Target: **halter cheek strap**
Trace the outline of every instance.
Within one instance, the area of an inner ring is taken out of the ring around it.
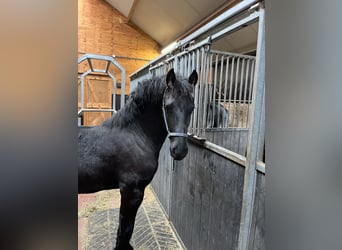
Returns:
[[[188,136],[188,134],[187,133],[177,132],[170,132],[166,116],[165,107],[165,95],[167,88],[166,88],[163,95],[163,102],[162,107],[164,122],[168,135],[168,137],[183,137],[187,138]]]

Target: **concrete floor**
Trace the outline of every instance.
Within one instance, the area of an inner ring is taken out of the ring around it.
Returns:
[[[83,195],[78,195],[78,250],[105,250],[113,249],[115,245],[118,223],[120,200],[119,190],[111,190],[107,191],[103,191],[92,194]],[[168,221],[164,213],[149,185],[145,191],[144,200],[138,211],[131,243],[135,249],[183,249],[181,244]]]

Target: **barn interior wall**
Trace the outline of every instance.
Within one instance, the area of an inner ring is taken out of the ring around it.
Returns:
[[[128,76],[140,68],[159,55],[160,55],[161,46],[146,34],[133,25],[128,22],[126,17],[104,0],[78,0],[78,50],[79,56],[84,53],[88,53],[104,55],[115,55],[117,61],[126,69],[126,83],[125,94],[129,94],[130,84],[130,80]],[[84,71],[84,65],[80,65],[78,71],[79,73]],[[119,58],[121,57],[138,58],[136,59]],[[119,83],[122,80],[118,79]]]
[[[240,224],[244,175],[245,168],[211,151],[189,141],[189,151],[187,157],[180,161],[173,161],[169,153],[169,140],[166,140],[160,153],[158,170],[152,182],[153,189],[165,211],[169,219],[175,228],[183,243],[187,249],[237,249]],[[265,249],[265,174],[257,171],[256,184],[256,197],[254,201],[253,212],[253,219],[251,223],[251,232],[249,249]]]
[[[172,184],[172,190],[170,218],[187,249],[205,250],[208,249],[237,249],[241,212],[242,197],[244,176],[244,168],[233,162],[228,160],[209,150],[195,144],[189,143],[189,152],[187,157],[181,161],[175,161]]]

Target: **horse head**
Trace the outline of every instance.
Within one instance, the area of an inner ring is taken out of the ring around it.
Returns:
[[[188,151],[187,140],[187,132],[191,115],[194,109],[194,86],[196,85],[198,78],[198,73],[194,70],[191,74],[188,79],[186,79],[176,76],[174,70],[172,69],[166,74],[166,82],[167,86],[165,89],[163,97],[163,114],[166,128],[170,142],[170,152],[172,157],[176,160],[182,160],[186,156]]]

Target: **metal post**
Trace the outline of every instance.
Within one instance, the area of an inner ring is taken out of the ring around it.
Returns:
[[[262,138],[259,137],[260,131],[260,122],[262,119],[262,109],[265,78],[265,48],[264,13],[264,9],[260,8],[257,50],[257,55],[254,79],[253,98],[250,114],[249,126],[250,130],[248,137],[246,164],[244,179],[243,196],[241,214],[238,248],[240,250],[246,250],[248,249],[251,226],[255,193],[256,177],[256,166],[258,151],[258,147],[262,144],[258,141]]]
[[[125,71],[123,68],[120,68],[121,72],[121,97],[120,108],[123,108],[125,104],[125,74],[126,76]]]

